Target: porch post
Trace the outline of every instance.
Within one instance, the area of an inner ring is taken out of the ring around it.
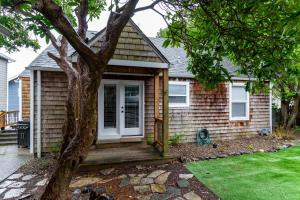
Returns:
[[[167,156],[166,155],[168,152],[168,147],[169,129],[169,90],[169,80],[168,69],[163,69],[163,156]]]
[[[159,73],[156,73],[154,76],[154,138],[155,136],[154,141],[158,141],[159,138],[158,137],[157,120],[158,119],[160,114],[159,109],[160,94],[159,77]]]

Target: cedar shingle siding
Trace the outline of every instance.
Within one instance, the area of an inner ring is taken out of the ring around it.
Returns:
[[[170,135],[177,133],[181,133],[185,135],[184,142],[195,142],[195,132],[197,128],[206,128],[212,133],[212,138],[217,140],[224,139],[230,139],[241,136],[256,134],[259,129],[269,127],[269,97],[264,95],[250,95],[250,119],[247,121],[238,121],[240,122],[229,121],[229,102],[228,83],[221,84],[217,89],[209,91],[203,89],[198,82],[192,79],[181,78],[180,81],[190,81],[190,106],[186,108],[170,108]],[[67,79],[63,72],[41,72],[42,83],[42,89],[41,93],[42,97],[42,152],[47,152],[59,145],[62,138],[61,133],[65,115],[65,104],[67,89]],[[145,82],[145,134],[153,134],[153,129],[154,101],[153,78],[145,77],[141,77]],[[121,78],[116,76],[116,79]],[[36,120],[35,125],[36,128]]]

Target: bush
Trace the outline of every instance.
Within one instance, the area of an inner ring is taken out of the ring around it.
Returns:
[[[273,135],[278,139],[285,139],[283,140],[293,139],[293,135],[291,131],[287,130],[283,127],[278,127],[273,131]]]
[[[182,139],[183,141],[184,135],[180,133],[177,134],[177,133],[174,135],[170,136],[169,140],[168,141],[169,144],[172,145],[176,145],[180,143],[181,143]]]

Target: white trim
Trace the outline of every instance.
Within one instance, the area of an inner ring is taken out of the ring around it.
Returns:
[[[172,108],[184,108],[189,107],[190,103],[190,82],[188,81],[169,81],[169,86],[172,85],[182,85],[186,86],[186,94],[184,95],[171,95],[169,91],[169,97],[172,96],[185,96],[186,98],[186,103],[170,103],[169,101],[169,107]]]
[[[245,121],[249,120],[250,104],[250,100],[249,93],[247,90],[246,94],[247,92],[246,109],[246,116],[244,117],[232,117],[232,86],[241,86],[239,87],[243,86],[246,87],[245,83],[230,83],[229,86],[229,120],[232,121],[239,121],[243,120]]]
[[[272,117],[273,117],[272,112],[272,88],[273,86],[271,82],[270,81],[269,88],[270,86],[269,101],[269,117],[270,129],[270,133],[272,133],[273,120]]]
[[[19,84],[18,93],[19,97],[18,100],[19,107],[19,111],[18,116],[19,114],[18,119],[20,121],[22,121],[22,81],[23,80],[19,79]]]
[[[145,116],[144,111],[145,113],[145,104],[144,102],[145,96],[144,81],[136,80],[121,80],[103,79],[100,86],[98,90],[98,134],[97,139],[102,141],[105,140],[121,139],[128,138],[144,138],[144,133]],[[130,84],[130,83],[134,84],[139,85],[141,90],[140,97],[141,106],[140,111],[140,118],[139,125],[140,123],[139,131],[140,129],[140,134],[136,135],[125,135],[124,133],[129,130],[125,130],[124,126],[124,122],[122,122],[122,120],[120,112],[121,97],[124,92],[121,87],[125,85],[126,84]],[[117,110],[116,108],[117,115],[116,124],[117,122],[117,127],[110,130],[106,130],[108,135],[101,135],[104,131],[103,123],[104,119],[103,118],[104,116],[102,112],[104,111],[103,104],[104,99],[103,90],[104,84],[116,84],[117,94],[116,93],[117,103]]]
[[[37,71],[37,154],[38,158],[41,158],[41,71]]]
[[[34,71],[30,71],[30,153],[33,154],[34,152]]]

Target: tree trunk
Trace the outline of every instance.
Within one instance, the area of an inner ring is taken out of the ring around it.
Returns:
[[[297,95],[294,99],[294,103],[290,119],[288,121],[286,127],[286,129],[290,130],[293,126],[299,113],[299,106],[300,100],[300,96],[298,93]]]
[[[78,168],[80,163],[86,158],[90,147],[96,136],[96,120],[97,122],[96,113],[97,92],[101,81],[101,76],[94,73],[95,74],[84,72],[77,78],[77,90],[69,90],[67,101],[67,113],[68,117],[66,120],[63,131],[64,131],[64,141],[61,148],[61,154],[58,163],[41,199],[44,200],[61,200],[68,199],[68,189],[73,175]],[[70,84],[73,81],[69,81]],[[75,99],[74,97],[80,97]]]
[[[283,127],[286,127],[287,125],[288,118],[289,102],[285,100],[281,100],[281,118],[282,122],[281,123]]]

